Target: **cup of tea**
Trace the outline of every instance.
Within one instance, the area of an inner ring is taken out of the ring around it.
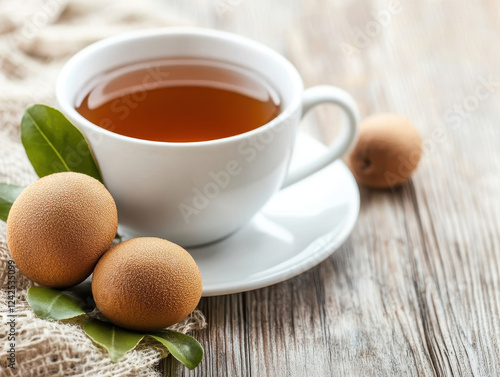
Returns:
[[[103,40],[88,46],[69,59],[61,71],[57,81],[56,94],[60,109],[87,138],[101,171],[104,183],[116,201],[121,231],[128,236],[158,236],[185,246],[193,246],[212,242],[230,235],[248,222],[276,192],[303,179],[328,165],[345,153],[356,138],[358,110],[354,100],[342,89],[331,86],[316,86],[305,90],[300,75],[290,62],[272,49],[244,37],[224,32],[200,28],[169,28],[135,32]],[[326,103],[337,105],[345,112],[347,121],[336,141],[325,154],[294,171],[288,170],[302,116],[314,106]]]

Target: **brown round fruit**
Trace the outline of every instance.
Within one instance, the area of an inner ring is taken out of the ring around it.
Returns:
[[[420,160],[422,152],[422,138],[417,130],[410,121],[398,115],[385,113],[369,116],[361,122],[357,144],[347,158],[347,162],[353,173],[358,183],[375,188],[386,188],[400,186],[408,179],[416,168]]]
[[[104,316],[117,325],[135,330],[154,330],[164,328],[181,321],[195,309],[201,297],[202,289],[202,281],[200,272],[194,260],[188,252],[181,247],[173,243],[162,239],[149,237],[131,239],[115,246],[102,257],[95,268],[92,280],[92,292],[97,306]]]
[[[81,282],[90,275],[99,258],[109,249],[115,237],[117,229],[117,210],[113,199],[102,183],[91,177],[80,173],[65,172],[53,174],[42,178],[25,189],[15,201],[9,213],[7,221],[7,243],[12,257],[23,274],[35,282],[48,287],[59,288],[75,285]]]

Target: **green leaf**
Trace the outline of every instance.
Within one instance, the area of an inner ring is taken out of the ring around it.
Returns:
[[[112,362],[118,362],[129,351],[135,348],[144,337],[144,334],[142,334],[126,330],[111,323],[89,318],[84,324],[83,328],[85,332],[93,342],[103,347],[107,350]]]
[[[86,174],[102,181],[100,173],[89,146],[83,135],[62,113],[55,109],[44,105],[35,105],[26,109],[21,124],[21,139],[29,159],[39,177],[45,176],[53,173],[70,171]]]
[[[27,299],[29,304],[37,316],[42,319],[51,320],[59,320],[72,318],[86,313],[81,308],[76,300],[64,292],[43,287],[33,286],[28,289]]]
[[[0,183],[0,219],[6,222],[8,214],[12,205],[15,200],[24,189],[24,187],[17,186],[3,183]]]
[[[201,361],[203,357],[203,349],[197,340],[190,336],[171,330],[163,330],[163,331],[147,334],[163,344],[176,359],[190,369],[194,369]]]

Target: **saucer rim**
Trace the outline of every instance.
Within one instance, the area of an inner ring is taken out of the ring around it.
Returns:
[[[350,196],[349,205],[352,208],[344,220],[340,229],[335,229],[322,235],[314,240],[299,253],[293,257],[303,253],[320,239],[327,236],[332,235],[333,239],[328,243],[329,248],[322,248],[323,252],[319,253],[310,253],[301,260],[297,268],[290,269],[289,267],[270,275],[257,279],[247,280],[242,280],[235,284],[221,283],[209,286],[207,290],[204,285],[202,293],[202,297],[211,297],[239,293],[264,288],[279,283],[297,276],[309,270],[323,262],[343,245],[352,232],[357,222],[360,210],[360,194],[358,186],[352,173],[345,163],[341,160],[337,160],[325,168],[326,169],[337,164],[340,168],[344,170],[345,180],[342,184],[353,186],[353,192]]]

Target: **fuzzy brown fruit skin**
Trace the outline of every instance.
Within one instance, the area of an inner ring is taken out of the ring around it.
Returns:
[[[128,240],[115,246],[102,257],[95,268],[92,280],[92,290],[95,302],[101,313],[114,323],[120,326],[135,330],[149,331],[164,328],[179,322],[189,315],[196,307],[201,297],[202,291],[202,281],[199,269],[191,255],[181,247],[164,239],[149,237],[142,237]]]
[[[357,143],[347,158],[347,162],[358,183],[367,186],[377,188],[389,188],[398,187],[408,180],[420,161],[422,150],[422,139],[418,131],[408,119],[395,114],[383,113],[367,117],[360,123],[359,136]]]
[[[117,210],[114,200],[103,184],[91,177],[80,173],[65,172],[50,175],[42,178],[26,188],[14,202],[9,213],[7,221],[7,243],[12,257],[20,271],[30,279],[46,287],[61,288],[76,285],[88,277],[99,259],[110,247],[116,235],[117,227]]]

